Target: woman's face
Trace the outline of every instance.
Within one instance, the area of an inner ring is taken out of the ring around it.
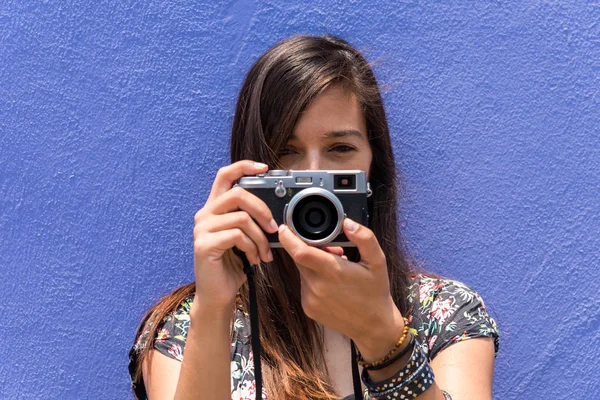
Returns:
[[[368,177],[372,158],[372,153],[368,140],[365,118],[355,95],[339,86],[331,86],[322,93],[304,110],[294,128],[293,135],[280,153],[280,161],[284,169],[304,170],[331,170],[356,169],[365,171]]]

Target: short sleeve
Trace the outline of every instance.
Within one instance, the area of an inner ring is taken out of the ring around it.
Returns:
[[[437,284],[436,294],[432,300],[427,315],[429,331],[429,340],[428,344],[430,359],[434,358],[440,351],[455,343],[473,338],[484,337],[491,337],[494,341],[495,354],[497,354],[499,345],[499,331],[496,323],[493,318],[489,316],[483,300],[477,292],[464,284],[454,280],[440,279]]]
[[[188,296],[179,306],[176,311],[166,316],[159,324],[157,334],[153,339],[148,336],[151,330],[150,323],[146,322],[141,332],[129,352],[129,363],[128,368],[130,376],[132,388],[136,399],[142,400],[147,399],[143,378],[136,378],[136,371],[138,367],[139,355],[147,346],[152,346],[161,353],[171,358],[181,361],[183,360],[183,353],[190,322],[189,314],[191,307],[192,298]]]
[[[186,298],[181,304],[176,311],[166,316],[159,327],[154,342],[154,348],[166,356],[182,362],[186,340],[190,325],[190,311],[192,302],[192,298]]]

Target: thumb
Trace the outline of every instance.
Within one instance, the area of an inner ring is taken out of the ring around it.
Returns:
[[[349,241],[353,243],[357,248],[360,254],[360,263],[369,268],[386,268],[386,263],[385,256],[373,231],[349,218],[345,218],[343,225],[343,230]]]

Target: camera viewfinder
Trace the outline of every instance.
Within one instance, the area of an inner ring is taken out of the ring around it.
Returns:
[[[356,176],[354,175],[336,175],[334,178],[334,190],[355,190],[356,188]]]
[[[296,183],[299,184],[312,184],[312,177],[308,176],[298,176],[300,177],[296,177]]]

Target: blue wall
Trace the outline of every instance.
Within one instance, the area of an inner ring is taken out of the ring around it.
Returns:
[[[600,7],[579,0],[502,2],[498,1],[319,1],[259,2],[241,0],[226,3],[170,1],[96,1],[92,2],[7,0],[0,4],[0,308],[3,329],[0,350],[0,399],[128,399],[127,352],[140,317],[152,303],[178,285],[192,280],[192,217],[206,199],[214,172],[228,160],[227,142],[237,91],[250,64],[275,41],[296,33],[334,33],[348,39],[376,63],[376,72],[383,86],[398,162],[407,185],[403,222],[413,253],[431,270],[461,280],[478,289],[502,329],[501,350],[496,362],[495,399],[597,399],[600,392],[599,276],[600,242]]]

